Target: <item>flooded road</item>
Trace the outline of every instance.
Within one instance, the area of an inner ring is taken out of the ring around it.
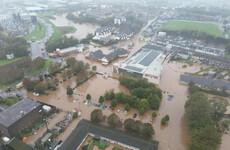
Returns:
[[[88,33],[89,34],[91,33],[95,34],[94,33],[99,26],[100,25],[96,25],[88,23],[81,24],[75,23],[74,22],[67,19],[66,16],[68,14],[64,14],[60,15],[56,16],[58,15],[53,16],[57,19],[51,20],[50,21],[56,26],[72,26],[76,28],[77,29],[75,33],[69,33],[65,35],[68,37],[73,36],[73,37],[78,39],[79,40],[80,40],[86,37]]]

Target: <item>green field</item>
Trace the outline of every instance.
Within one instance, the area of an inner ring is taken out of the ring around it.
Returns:
[[[28,74],[30,76],[32,76],[36,74],[41,72],[46,69],[49,68],[50,65],[54,63],[54,61],[50,59],[46,59],[48,60],[45,60],[45,64],[44,67],[43,67]]]
[[[46,31],[44,24],[39,23],[35,25],[35,30],[33,31],[29,34],[25,36],[23,36],[24,39],[29,40],[40,40],[45,37]]]
[[[200,33],[206,33],[213,36],[218,37],[222,37],[222,34],[220,30],[217,25],[211,23],[205,22],[198,22],[182,20],[171,20],[162,27],[161,30],[178,31],[198,31]]]
[[[0,60],[0,66],[3,66],[17,61],[22,59],[24,57],[19,57],[21,58],[16,58],[9,60]]]
[[[72,33],[76,32],[76,28],[72,26],[64,26],[60,27],[56,27],[59,29],[60,33],[64,35],[65,34]]]

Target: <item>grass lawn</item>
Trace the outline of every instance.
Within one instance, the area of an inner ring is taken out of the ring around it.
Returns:
[[[229,58],[230,60],[230,54],[228,54],[227,53],[226,58]]]
[[[220,30],[216,24],[214,24],[206,22],[197,22],[193,21],[179,20],[170,20],[169,22],[164,25],[161,29],[161,30],[178,31],[188,30],[189,31],[197,31],[209,34],[210,35],[217,37],[222,37],[222,34]]]
[[[224,122],[230,125],[230,120],[225,120]]]
[[[77,29],[75,27],[71,26],[63,26],[61,27],[56,27],[59,29],[60,33],[64,35],[65,34],[72,33],[76,32]]]
[[[16,58],[9,60],[0,60],[0,66],[3,66],[17,61],[22,59],[24,57],[19,57],[21,58]]]
[[[10,98],[6,98],[0,99],[0,104],[4,104],[10,106],[11,106],[19,101],[19,99],[17,98],[12,98],[14,97]]]
[[[49,68],[50,65],[54,63],[54,61],[50,59],[47,59],[46,61],[45,59],[45,63],[44,67],[38,70],[36,70],[28,74],[30,76],[32,76],[36,74],[41,72],[46,69]]]
[[[25,36],[23,36],[24,39],[29,40],[39,40],[45,37],[46,31],[44,24],[38,23],[35,25],[35,30],[33,31],[29,34]]]

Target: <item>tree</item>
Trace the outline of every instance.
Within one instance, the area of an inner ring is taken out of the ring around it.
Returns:
[[[165,125],[167,121],[166,120],[165,118],[162,118],[161,123],[161,125]]]
[[[128,103],[126,104],[125,105],[125,110],[128,111],[129,111],[131,107],[130,106]]]
[[[151,94],[150,94],[147,99],[149,103],[149,107],[153,110],[158,110],[160,106],[161,100],[155,93],[155,95]]]
[[[135,120],[132,126],[131,126],[133,131],[137,134],[139,135],[143,134],[141,133],[142,131],[143,124],[140,120],[136,120],[136,122]]]
[[[161,121],[161,125],[165,125],[169,120],[169,115],[165,115],[162,119]]]
[[[69,57],[71,58],[67,58],[66,63],[68,66],[72,66],[76,64],[76,59],[73,57]]]
[[[115,127],[119,126],[119,128],[122,124],[119,117],[114,113],[112,113],[112,114],[108,116],[107,121],[110,126],[115,128]]]
[[[155,112],[153,112],[152,115],[153,118],[156,118],[157,117],[157,113]]]
[[[72,119],[76,119],[78,116],[78,112],[74,112],[72,116]]]
[[[112,100],[111,102],[111,106],[114,107],[116,107],[117,103],[117,100]]]
[[[154,131],[152,124],[148,123],[144,123],[142,128],[142,132],[141,130],[143,136],[146,138],[151,138],[152,136],[152,134],[153,136],[155,132]]]
[[[221,99],[216,97],[214,98],[209,102],[211,102],[211,106],[213,110],[215,119],[218,120],[222,117],[227,110],[228,102],[225,101],[225,99]]]
[[[129,132],[133,131],[133,127],[132,127],[134,123],[134,119],[128,118],[130,119],[126,119],[124,122],[124,126],[125,130],[129,131]]]
[[[25,88],[29,91],[33,91],[35,86],[39,81],[37,80],[33,80],[33,81],[26,77],[25,77],[23,81],[24,85]]]
[[[91,95],[88,93],[86,97],[87,100],[91,100]]]
[[[95,71],[97,70],[97,66],[95,64],[93,67],[92,65],[92,70]]]
[[[218,149],[220,144],[221,144],[221,137],[220,133],[216,130],[216,128],[208,126],[209,127],[206,127],[201,130],[195,130],[192,132],[191,133],[190,141],[188,143],[189,150],[216,150]]]
[[[71,96],[73,93],[73,89],[69,87],[67,89],[67,93],[66,91],[67,95]]]
[[[62,73],[63,82],[64,81],[68,80],[67,79],[67,71],[65,69]]]
[[[139,112],[142,116],[144,114],[149,107],[149,104],[147,100],[145,99],[141,99],[141,101],[139,103],[138,110],[139,108]]]
[[[34,91],[40,94],[44,94],[48,87],[46,83],[45,82],[41,82],[39,83],[34,87]]]
[[[104,101],[104,97],[102,96],[100,96],[99,101],[99,102],[101,105]]]
[[[103,115],[101,110],[100,109],[96,109],[92,111],[90,115],[90,117],[91,121],[95,123],[99,123],[99,122],[103,121]]]
[[[169,115],[165,115],[165,120],[168,121],[170,120]]]

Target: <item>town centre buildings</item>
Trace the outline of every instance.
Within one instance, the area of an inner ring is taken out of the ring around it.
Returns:
[[[161,47],[154,45],[146,44],[148,45],[143,46],[142,48],[132,55],[123,61],[113,64],[113,72],[116,73],[123,75],[128,75],[136,78],[140,78],[147,79],[149,83],[150,82],[155,84],[159,84],[160,83],[160,79],[163,68],[163,63],[166,57],[163,53],[164,49]]]

